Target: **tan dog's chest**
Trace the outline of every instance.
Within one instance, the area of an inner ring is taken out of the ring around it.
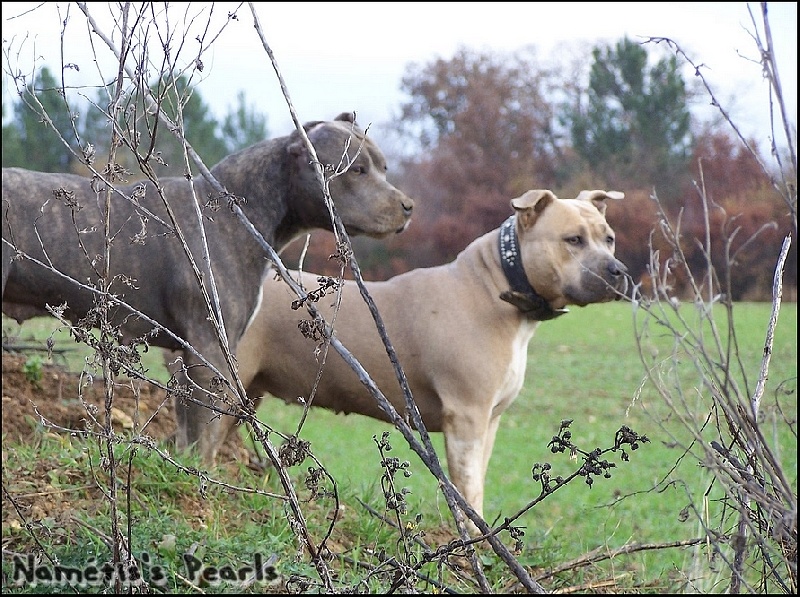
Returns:
[[[498,417],[506,410],[516,398],[523,387],[527,366],[529,344],[540,322],[524,322],[520,327],[518,333],[511,339],[510,346],[512,355],[492,405],[492,417]]]

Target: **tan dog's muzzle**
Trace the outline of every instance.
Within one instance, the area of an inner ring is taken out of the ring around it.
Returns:
[[[627,267],[619,260],[613,258],[605,263],[597,266],[591,265],[585,266],[582,270],[578,284],[568,285],[563,292],[573,303],[579,306],[584,306],[595,303],[621,299],[627,290],[628,284]]]

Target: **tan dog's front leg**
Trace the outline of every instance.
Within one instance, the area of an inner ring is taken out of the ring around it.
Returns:
[[[489,413],[477,413],[462,412],[446,414],[443,426],[449,474],[452,481],[475,511],[483,518],[483,501],[485,473],[488,456],[484,452],[486,445],[492,446],[497,425],[489,426]],[[474,533],[478,529],[469,521],[470,530]]]
[[[493,447],[500,421],[501,416],[497,415],[490,420],[484,441],[483,454],[483,470],[482,487],[485,488],[485,481],[489,462],[493,451]]]

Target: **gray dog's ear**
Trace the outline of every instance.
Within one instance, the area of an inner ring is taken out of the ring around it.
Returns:
[[[312,121],[304,124],[303,127],[310,142],[316,146],[317,142],[322,138],[326,131],[325,127],[326,121]],[[289,154],[297,158],[307,159],[308,155],[308,151],[304,141],[296,131],[293,132],[294,139],[287,146],[287,150]]]
[[[606,203],[606,199],[619,200],[624,198],[624,193],[616,191],[594,190],[585,190],[580,192],[577,198],[578,200],[591,201],[600,212],[601,214],[605,215],[607,205]]]
[[[539,214],[550,204],[558,198],[549,190],[529,190],[521,196],[511,200],[511,206],[515,210],[518,220],[523,228],[528,228],[534,224]]]
[[[356,123],[356,114],[353,110],[352,112],[343,112],[338,115],[334,120],[338,121],[342,121],[352,123]]]
[[[303,129],[307,132],[316,127],[324,122],[325,121],[321,121],[317,120],[319,121],[313,121],[307,122],[303,124]],[[296,134],[296,130],[294,133]]]
[[[333,125],[329,122],[323,121],[313,121],[303,124],[303,126],[308,138],[315,147],[325,139],[337,134],[343,128],[342,125]],[[308,159],[308,152],[304,142],[296,131],[293,132],[295,138],[287,146],[287,151],[296,158],[300,158],[304,161]],[[343,112],[336,117],[333,122],[345,122],[355,125],[355,112]],[[363,136],[363,133],[356,129],[351,128],[350,131],[355,133],[357,138]]]

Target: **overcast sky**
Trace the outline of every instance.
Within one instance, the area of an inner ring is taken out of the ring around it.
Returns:
[[[373,124],[373,132],[397,114],[404,97],[399,88],[408,62],[427,63],[437,58],[450,58],[460,46],[476,50],[511,51],[533,44],[543,61],[559,63],[563,58],[576,55],[598,43],[615,43],[626,35],[637,42],[653,36],[672,38],[693,61],[707,65],[703,72],[714,92],[745,133],[755,136],[765,149],[768,136],[768,87],[761,74],[748,5],[763,36],[763,26],[759,3],[729,2],[701,3],[658,2],[596,3],[480,2],[438,3],[256,2],[257,14],[301,120],[328,119],[343,111],[356,110],[361,125]],[[244,90],[248,101],[267,116],[270,136],[286,134],[293,127],[275,74],[253,26],[253,17],[246,4],[204,57],[202,96],[220,117],[234,106],[238,90]],[[61,21],[68,20],[64,42],[64,61],[81,67],[66,72],[68,85],[96,84],[99,77],[85,19],[77,6],[66,3],[3,3],[3,98],[14,92],[6,77],[8,69],[30,69],[35,55],[57,73],[61,62]],[[793,3],[769,3],[769,14],[778,67],[793,124],[797,122],[797,4]],[[185,14],[204,24],[212,3],[172,3],[171,25],[183,31]],[[110,34],[113,13],[119,4],[93,3],[88,4],[100,27]],[[105,81],[114,73],[108,50],[102,46],[96,53]],[[214,3],[216,29],[239,3]],[[696,78],[688,64],[683,72],[688,82]],[[698,105],[695,113],[707,118],[711,112]]]

